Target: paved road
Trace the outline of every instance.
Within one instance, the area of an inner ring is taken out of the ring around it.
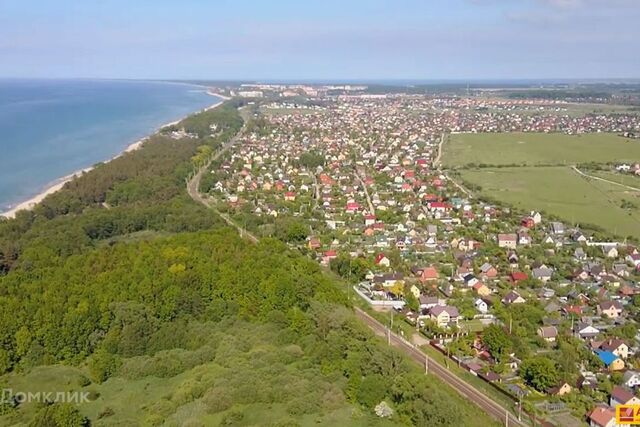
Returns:
[[[506,424],[508,419],[508,426],[529,426],[523,421],[518,421],[517,417],[508,411],[502,406],[480,392],[472,386],[461,379],[408,342],[394,333],[389,334],[389,330],[382,324],[374,318],[362,310],[356,307],[356,315],[367,324],[367,326],[380,336],[390,337],[391,344],[397,347],[417,362],[424,366],[428,357],[428,372],[436,376],[455,390],[466,399],[474,403],[485,412],[496,419]]]
[[[215,199],[207,195],[203,195],[199,190],[201,179],[204,173],[206,173],[211,163],[218,159],[229,149],[237,143],[244,130],[244,126],[237,134],[221,147],[219,151],[202,167],[198,171],[187,183],[187,189],[188,193],[193,200],[211,210],[218,215],[230,226],[236,229],[239,233],[241,237],[245,237],[254,243],[256,243],[260,240],[254,235],[238,225],[236,222],[225,213],[221,212],[215,208]]]

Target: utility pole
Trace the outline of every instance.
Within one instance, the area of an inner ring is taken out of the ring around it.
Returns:
[[[522,409],[522,396],[519,396],[519,405],[518,420],[521,421]]]
[[[425,374],[428,374],[429,363],[428,365],[429,360],[428,355],[425,354]]]
[[[574,331],[574,317],[572,313],[571,318],[571,330],[573,334]]]
[[[393,327],[393,307],[390,312],[391,319],[390,322],[390,331]]]

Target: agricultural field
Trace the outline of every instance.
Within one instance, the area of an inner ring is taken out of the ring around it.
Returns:
[[[541,114],[550,115],[557,115],[575,117],[581,117],[590,114],[640,114],[640,110],[632,106],[600,104],[582,103],[566,103],[557,105],[545,106],[527,105],[507,108],[493,107],[489,107],[487,111],[502,113],[510,113],[514,112],[525,115],[537,115]],[[490,98],[489,102],[494,99]]]
[[[621,237],[632,236],[640,239],[640,193],[631,191],[615,185],[582,177],[569,167],[505,167],[462,170],[461,175],[464,181],[480,187],[478,191],[482,196],[514,206],[523,210],[538,210],[560,217],[569,224],[592,224]]]
[[[452,134],[445,143],[442,162],[445,167],[455,168],[473,164],[478,165],[512,166],[557,165],[579,164],[592,162],[601,163],[626,161],[630,162],[640,160],[640,140],[624,138],[614,134],[601,133],[577,135],[533,133],[497,133],[469,134]]]

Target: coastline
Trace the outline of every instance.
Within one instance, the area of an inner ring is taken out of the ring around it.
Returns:
[[[48,196],[57,192],[63,188],[65,184],[82,175],[94,169],[93,165],[60,178],[45,186],[44,190],[27,200],[19,203],[5,212],[0,213],[0,220],[4,219],[13,219],[19,211],[28,210],[32,209]],[[152,133],[140,139],[129,145],[117,155],[103,162],[107,163],[116,159],[128,153],[138,150],[149,140],[150,136],[154,135],[161,131],[163,128],[175,125],[191,115],[203,111],[208,111],[217,107],[230,98],[226,96],[214,92],[208,89],[206,93],[211,96],[219,98],[222,100],[202,109],[190,113],[185,116],[173,121],[164,124],[159,127]]]

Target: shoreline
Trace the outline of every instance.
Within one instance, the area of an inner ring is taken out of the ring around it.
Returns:
[[[31,210],[48,196],[57,192],[63,188],[65,184],[80,176],[94,169],[94,165],[89,167],[79,170],[55,180],[45,186],[43,190],[36,195],[24,201],[17,204],[6,211],[0,213],[0,221],[3,219],[14,219],[18,211]],[[123,150],[113,157],[100,163],[108,163],[126,154],[140,149],[149,138],[167,127],[175,125],[179,123],[186,118],[197,113],[210,110],[218,107],[225,101],[231,98],[214,92],[208,89],[206,93],[211,96],[219,98],[222,100],[204,108],[190,113],[185,116],[173,121],[164,124],[160,126],[152,133],[130,144]]]

